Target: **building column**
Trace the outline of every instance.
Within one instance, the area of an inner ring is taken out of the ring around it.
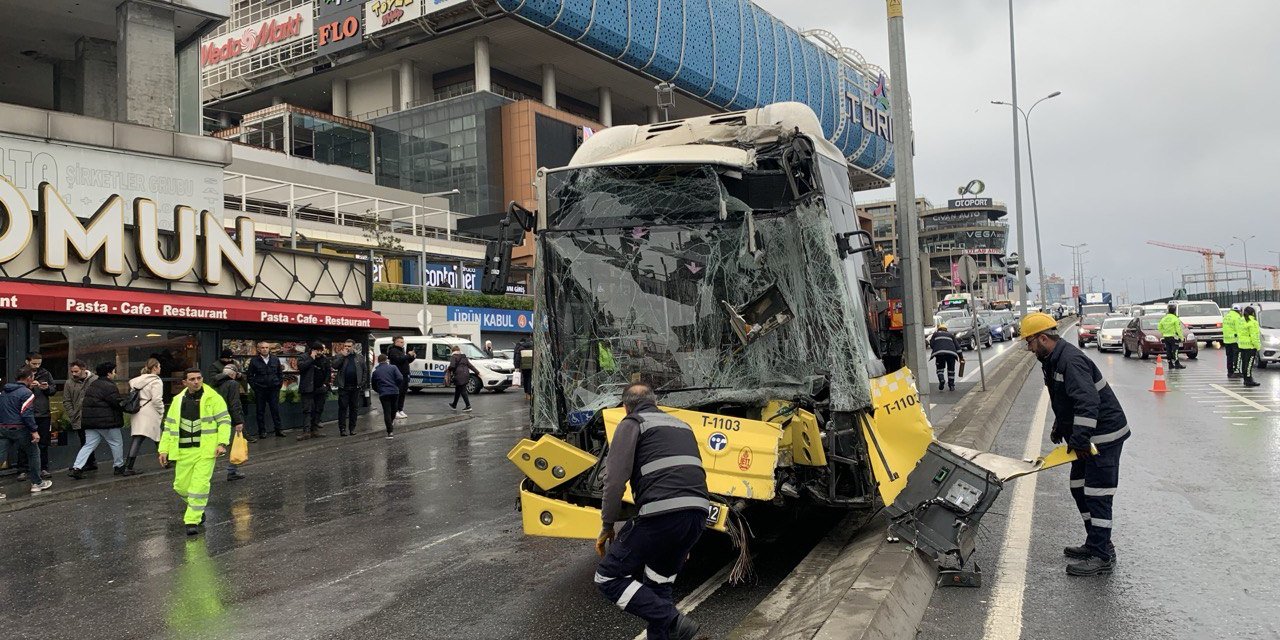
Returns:
[[[544,64],[542,67],[542,102],[547,106],[554,109],[557,108],[556,74],[554,65],[549,64]]]
[[[660,122],[660,114],[658,108],[655,106],[651,105],[647,107],[648,120],[650,124],[655,124]]]
[[[175,54],[174,11],[135,0],[126,0],[116,8],[117,32],[117,118],[122,121],[173,131],[176,124],[177,67]]]
[[[87,116],[111,120],[115,120],[117,116],[117,57],[116,44],[112,42],[83,36],[75,43],[75,58],[72,71],[73,80],[77,87],[70,97],[68,110]]]
[[[399,62],[399,94],[401,103],[400,109],[408,109],[416,100],[416,70],[413,60],[405,59]]]
[[[613,126],[612,100],[610,87],[599,87],[599,121],[605,128]]]
[[[331,111],[333,115],[341,117],[349,117],[348,106],[348,101],[347,80],[343,78],[334,78],[332,82],[331,91]]]
[[[487,37],[477,37],[474,42],[475,91],[492,91],[489,38]]]

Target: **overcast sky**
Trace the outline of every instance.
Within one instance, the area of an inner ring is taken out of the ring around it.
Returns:
[[[1070,275],[1071,252],[1058,244],[1089,243],[1085,275],[1105,277],[1108,290],[1122,295],[1127,285],[1134,298],[1159,296],[1170,293],[1170,271],[1203,272],[1201,256],[1147,245],[1148,240],[1226,249],[1228,260],[1243,261],[1241,246],[1232,237],[1259,236],[1247,243],[1250,263],[1277,264],[1280,247],[1280,82],[1280,3],[1258,0],[1193,1],[1189,0],[1018,0],[1016,8],[1019,96],[1023,108],[1055,90],[1063,94],[1037,107],[1031,119],[1046,271]],[[1010,97],[1007,3],[999,0],[905,0],[908,73],[914,111],[917,192],[941,205],[972,177],[986,181],[986,195],[1007,202],[1013,219],[1012,135],[1009,108],[989,104]],[[884,2],[877,0],[755,0],[793,27],[827,29],[871,62],[889,69]],[[1035,256],[1029,180],[1023,174],[1027,255]],[[1254,285],[1270,287],[1270,274],[1255,270]],[[893,197],[892,190],[860,195],[860,199]]]

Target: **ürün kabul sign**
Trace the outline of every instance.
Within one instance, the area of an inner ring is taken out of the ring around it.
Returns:
[[[198,269],[202,282],[217,286],[227,276],[227,266],[247,284],[255,284],[255,233],[253,223],[248,217],[237,218],[234,240],[212,212],[179,205],[173,211],[175,239],[169,256],[162,249],[160,210],[153,200],[143,197],[134,198],[130,207],[120,195],[110,195],[84,223],[50,183],[42,182],[38,188],[38,207],[33,211],[25,195],[6,177],[0,175],[0,212],[6,221],[0,236],[0,265],[10,262],[22,254],[37,234],[39,262],[43,268],[55,271],[67,270],[73,254],[81,261],[96,264],[104,273],[119,276],[125,273],[126,224],[132,227],[137,261],[159,280],[181,281]]]

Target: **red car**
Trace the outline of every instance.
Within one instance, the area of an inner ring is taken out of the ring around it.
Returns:
[[[1078,346],[1083,349],[1089,343],[1097,343],[1097,336],[1105,316],[1097,315],[1084,316],[1080,323],[1077,342]]]
[[[1161,318],[1154,315],[1145,315],[1132,319],[1122,334],[1123,354],[1126,358],[1136,353],[1143,359],[1147,359],[1153,355],[1166,353],[1162,335],[1157,328]],[[1186,327],[1184,322],[1184,342],[1178,351],[1192,361],[1198,357],[1198,344],[1194,336]]]

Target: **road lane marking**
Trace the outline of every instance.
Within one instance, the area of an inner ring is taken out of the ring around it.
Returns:
[[[1257,403],[1243,396],[1221,386],[1217,384],[1210,385],[1223,393],[1228,395],[1263,412],[1270,412],[1271,409],[1263,405]]]
[[[989,359],[983,358],[983,368],[992,366],[997,360],[1016,348],[1013,344],[1009,344],[993,357]],[[960,378],[959,382],[967,382],[974,376],[979,374],[980,368],[978,365],[976,352],[973,362],[973,368],[964,377]]]
[[[984,626],[983,638],[989,640],[1019,640],[1022,630],[1023,601],[1027,578],[1027,569],[1032,526],[1032,516],[1035,504],[1035,491],[1038,474],[1030,474],[1017,480],[1009,507],[1010,516],[1007,525],[1003,551],[1000,555],[995,574],[996,582],[992,590],[991,603]],[[1022,459],[1036,459],[1040,455],[1049,404],[1047,391],[1042,391],[1028,433]]]

